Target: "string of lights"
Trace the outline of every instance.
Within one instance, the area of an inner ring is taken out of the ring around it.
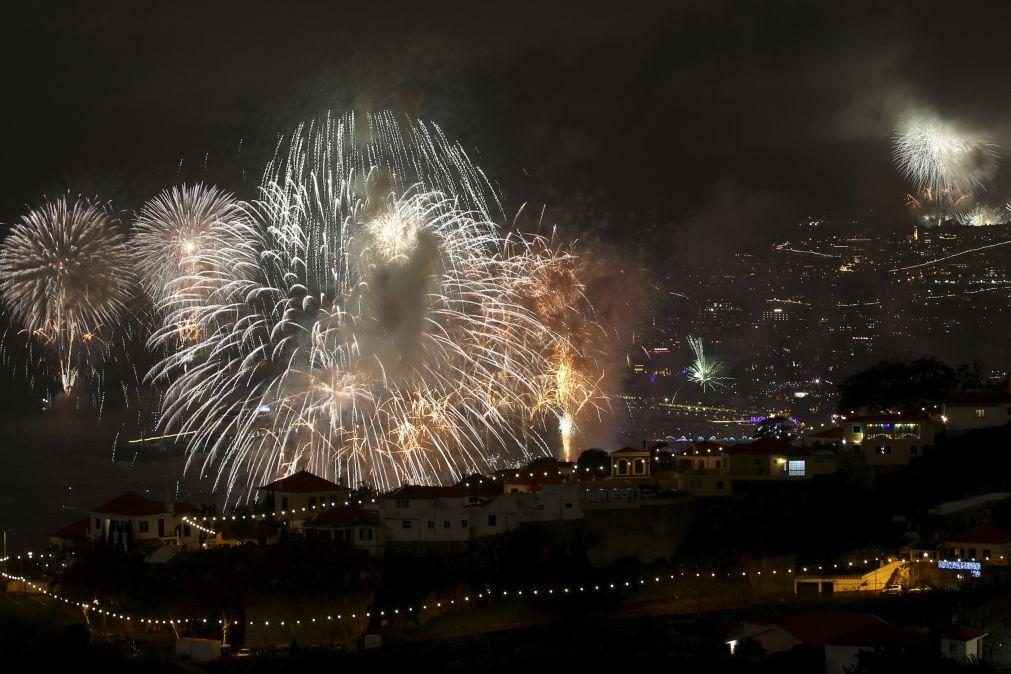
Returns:
[[[590,583],[570,583],[555,585],[541,585],[508,589],[495,589],[489,586],[477,592],[411,606],[373,608],[363,612],[343,612],[286,620],[266,618],[246,621],[247,626],[286,628],[303,625],[349,622],[375,616],[384,617],[415,614],[452,607],[469,607],[477,603],[495,600],[530,601],[577,596],[597,596],[671,585],[680,581],[694,579],[715,581],[752,577],[782,577],[830,574],[868,568],[872,562],[888,564],[899,561],[914,563],[926,562],[944,568],[953,568],[963,560],[934,560],[915,558],[907,561],[897,557],[880,558],[864,559],[862,565],[853,561],[840,564],[789,567],[784,570],[764,568],[731,571],[707,570],[668,572],[630,579]],[[0,572],[5,580],[21,582],[27,587],[54,600],[108,617],[132,623],[156,625],[224,624],[223,620],[203,617],[155,616],[141,616],[109,608],[97,599],[87,602],[71,599],[52,591],[48,587],[23,576]],[[21,559],[20,555],[0,560]]]

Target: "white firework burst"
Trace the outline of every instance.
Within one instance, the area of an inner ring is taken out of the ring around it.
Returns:
[[[4,241],[0,259],[0,295],[9,312],[55,362],[63,392],[70,393],[82,371],[93,373],[108,356],[107,341],[125,310],[131,285],[123,240],[106,208],[85,200],[62,197],[32,210],[17,223]]]

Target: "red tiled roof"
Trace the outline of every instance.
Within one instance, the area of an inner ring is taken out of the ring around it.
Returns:
[[[319,513],[310,521],[309,525],[318,525],[349,526],[360,523],[378,524],[378,513],[371,511],[367,511],[351,507],[341,507],[339,508],[329,509]]]
[[[945,406],[958,406],[1011,404],[1011,392],[1004,390],[997,390],[987,391],[966,391],[954,393],[948,396],[945,400]]]
[[[846,423],[858,422],[911,423],[924,423],[930,421],[929,417],[925,416],[894,414],[876,414],[872,415],[859,415],[845,418]]]
[[[49,536],[56,538],[68,540],[86,540],[88,536],[90,524],[90,517],[84,517],[69,524]]]
[[[842,427],[835,427],[827,429],[818,432],[809,434],[808,438],[835,440],[841,440],[844,436]]]
[[[960,626],[955,626],[947,630],[941,634],[941,638],[963,641],[970,641],[982,637],[987,636],[988,632]]]
[[[91,512],[133,517],[166,513],[167,509],[164,503],[150,499],[133,491],[128,491],[97,507],[93,508]]]
[[[828,643],[844,645],[838,641],[845,636],[867,628],[876,629],[893,626],[870,613],[854,613],[839,611],[824,611],[820,612],[788,614],[777,618],[747,620],[746,624],[758,626],[765,625],[776,626],[792,635],[809,646],[821,647]]]
[[[463,497],[468,495],[468,488],[461,486],[434,486],[412,485],[405,485],[397,489],[386,493],[380,496],[380,498],[387,499],[396,499],[400,498],[413,499],[427,499],[442,498]]]
[[[877,624],[869,623],[849,632],[834,637],[826,641],[826,645],[876,647],[901,644],[910,640],[915,635],[912,631],[900,628],[880,620]]]
[[[731,445],[724,450],[726,454],[749,455],[773,455],[777,454],[797,456],[809,454],[809,450],[791,445],[784,441],[772,438],[761,438],[750,443]]]
[[[321,477],[304,470],[293,474],[257,488],[258,490],[291,493],[329,492],[344,489],[343,487]]]
[[[624,447],[611,452],[612,455],[631,454],[646,454],[650,453],[646,450],[629,447]]]
[[[200,514],[200,508],[192,503],[184,501],[179,501],[174,504],[174,512],[179,515],[196,514]]]
[[[971,544],[975,543],[984,544],[992,544],[1007,543],[1011,542],[1011,532],[993,524],[983,524],[962,532],[954,536],[948,538],[947,542],[949,545],[953,542]]]

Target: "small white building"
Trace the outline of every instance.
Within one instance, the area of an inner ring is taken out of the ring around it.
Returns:
[[[273,508],[279,518],[288,520],[294,528],[300,528],[303,521],[309,518],[318,511],[325,508],[347,505],[350,494],[349,489],[307,471],[302,470],[293,474],[257,488],[257,490],[265,493],[268,501],[273,503]]]
[[[983,631],[964,627],[953,627],[942,633],[940,641],[941,654],[945,657],[960,661],[981,660],[983,656],[983,639],[989,634]]]
[[[184,547],[197,547],[202,543],[204,533],[189,523],[199,512],[199,508],[187,502],[163,503],[132,491],[128,491],[92,509],[89,513],[88,539],[92,542],[102,541],[124,550],[143,549],[152,550],[163,545],[172,544]]]
[[[958,431],[1000,426],[1011,422],[1011,375],[1001,388],[992,390],[955,392],[944,401],[944,417],[949,428]]]

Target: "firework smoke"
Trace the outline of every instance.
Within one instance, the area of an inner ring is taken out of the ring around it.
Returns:
[[[106,210],[90,202],[63,197],[29,212],[9,233],[0,252],[0,295],[12,316],[56,361],[62,390],[69,395],[82,371],[93,372],[107,353],[106,341],[124,310],[129,295],[130,279],[126,273],[127,261],[123,241]]]
[[[164,303],[166,325],[152,340],[157,345],[173,338],[173,326],[181,319],[197,321],[201,338],[170,354],[151,371],[152,379],[167,381],[165,418],[167,427],[192,434],[190,461],[202,453],[204,464],[232,489],[245,477],[249,486],[303,468],[339,480],[385,488],[408,482],[428,483],[494,467],[502,460],[547,453],[549,445],[534,431],[539,415],[565,416],[555,405],[543,406],[543,382],[557,336],[513,292],[530,263],[502,253],[507,247],[489,218],[496,201],[486,177],[437,128],[383,114],[364,117],[345,116],[299,127],[267,168],[258,200],[247,208],[247,218],[212,223],[212,238],[226,247],[205,264],[199,249],[187,284],[210,288],[199,307],[177,289]]]

